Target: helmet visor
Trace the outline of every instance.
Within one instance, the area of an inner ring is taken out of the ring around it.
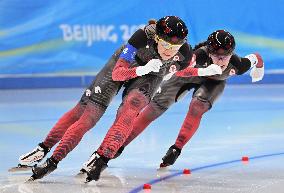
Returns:
[[[183,44],[184,43],[178,44],[173,44],[169,42],[166,41],[158,36],[156,36],[157,42],[159,42],[163,48],[167,49],[176,50],[176,51],[180,49],[180,48]]]

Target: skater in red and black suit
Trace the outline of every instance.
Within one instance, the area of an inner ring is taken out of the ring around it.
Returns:
[[[117,93],[124,83],[125,88],[123,96],[123,103],[119,109],[116,121],[103,145],[100,149],[101,156],[106,159],[111,158],[117,149],[123,144],[131,129],[126,127],[144,106],[146,106],[162,80],[164,75],[168,74],[170,70],[175,71],[182,70],[186,68],[191,76],[195,76],[207,74],[216,74],[221,73],[221,69],[216,65],[212,65],[205,69],[187,68],[191,60],[193,53],[191,47],[186,42],[187,32],[187,28],[183,21],[177,17],[173,16],[168,16],[161,19],[156,23],[149,24],[143,29],[136,31],[129,40],[128,43],[117,50],[105,66],[99,73],[91,85],[86,91],[77,105],[71,110],[64,115],[52,129],[46,138],[35,150],[20,157],[20,164],[27,165],[36,161],[40,161],[55,144],[60,141],[52,156],[46,160],[43,164],[33,167],[33,173],[31,180],[39,179],[53,171],[57,168],[57,164],[72,150],[77,146],[84,134],[94,126],[102,116],[112,99]],[[109,138],[114,139],[113,144]]]
[[[138,116],[135,120],[132,132],[124,144],[119,150],[117,156],[119,156],[123,149],[149,125],[153,121],[163,114],[169,107],[180,99],[187,92],[192,89],[194,90],[191,102],[187,113],[175,143],[169,149],[166,154],[162,159],[161,167],[165,167],[174,164],[184,146],[192,137],[198,128],[203,114],[209,110],[213,105],[218,97],[222,94],[226,84],[226,80],[233,75],[241,75],[251,69],[250,73],[253,83],[262,79],[264,74],[264,64],[261,56],[257,53],[241,57],[234,53],[235,45],[234,37],[228,32],[224,30],[218,30],[209,35],[208,40],[194,47],[194,52],[196,56],[196,62],[195,67],[206,67],[213,63],[219,65],[222,69],[222,74],[213,76],[203,77],[195,77],[183,78],[178,76],[185,74],[182,71],[177,73],[169,80],[162,84],[161,88],[161,92],[156,94],[150,103]]]
[[[102,143],[96,152],[91,157],[87,163],[87,176],[86,181],[98,180],[102,171],[107,167],[107,162],[114,157],[118,149],[122,146],[132,130],[133,121],[140,112],[150,101],[162,81],[164,76],[171,72],[174,73],[177,71],[183,70],[187,72],[186,76],[195,76],[213,74],[221,74],[222,70],[218,65],[212,65],[206,69],[204,68],[199,69],[195,68],[184,68],[190,64],[193,54],[186,41],[187,29],[185,23],[177,17],[173,16],[167,16],[157,21],[156,28],[156,33],[154,37],[144,35],[144,45],[137,51],[136,56],[138,56],[135,62],[140,66],[149,60],[159,64],[160,69],[140,77],[129,80],[125,85],[125,89],[123,95],[123,101],[118,110],[116,119],[106,135]],[[113,70],[113,78],[120,81],[125,81],[128,74],[123,72],[129,67],[125,68],[124,66]],[[141,33],[146,34],[142,30]]]

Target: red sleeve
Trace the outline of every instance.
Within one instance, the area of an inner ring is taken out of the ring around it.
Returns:
[[[130,64],[125,60],[121,58],[119,58],[112,72],[112,79],[115,81],[124,81],[135,78],[137,77],[136,70],[137,67],[130,68]]]
[[[198,68],[194,68],[193,66],[196,61],[196,55],[193,55],[190,61],[189,62],[188,67],[182,70],[175,73],[175,75],[181,77],[185,77],[198,76]]]
[[[190,67],[188,67],[183,70],[176,72],[175,75],[181,77],[185,77],[198,76],[198,68]]]

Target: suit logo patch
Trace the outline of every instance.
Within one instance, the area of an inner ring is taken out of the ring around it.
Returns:
[[[231,69],[229,73],[230,76],[236,75],[236,71],[233,69]]]
[[[179,61],[179,59],[180,59],[178,55],[175,55],[173,59],[173,61]]]
[[[171,73],[175,73],[177,70],[177,69],[175,65],[171,65],[169,69],[170,74]]]

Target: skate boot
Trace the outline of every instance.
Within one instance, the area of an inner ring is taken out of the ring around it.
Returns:
[[[21,156],[20,156],[19,160],[19,164],[22,165],[30,165],[35,162],[40,162],[47,154],[50,150],[51,149],[47,147],[42,143],[40,143],[34,150],[28,153]]]
[[[83,165],[81,169],[77,175],[79,175],[87,173],[87,171],[88,171],[90,170],[92,165],[95,160],[96,155],[97,157],[96,152],[94,152],[90,157],[87,162],[83,163]]]
[[[169,166],[174,164],[176,160],[180,154],[181,153],[181,149],[178,148],[174,145],[172,145],[169,149],[166,154],[162,159],[163,161],[160,165],[161,168]]]
[[[40,143],[35,149],[30,152],[23,155],[19,157],[19,163],[17,167],[13,167],[8,170],[9,172],[24,171],[32,168],[33,164],[36,162],[40,162],[47,154],[50,150],[51,149],[47,147],[42,143]]]
[[[108,167],[106,159],[105,159],[101,156],[95,152],[95,156],[93,157],[92,164],[90,165],[91,167],[89,171],[87,171],[87,174],[86,183],[91,181],[93,180],[98,181],[100,177],[101,172],[107,168]]]
[[[115,159],[121,155],[124,150],[125,147],[123,146],[121,146],[115,155],[112,159]]]
[[[52,158],[49,158],[42,164],[38,166],[34,166],[32,169],[33,174],[30,178],[29,181],[34,181],[34,180],[43,178],[46,174],[47,175],[52,172],[57,168],[58,160],[57,162],[54,158],[50,157]]]

